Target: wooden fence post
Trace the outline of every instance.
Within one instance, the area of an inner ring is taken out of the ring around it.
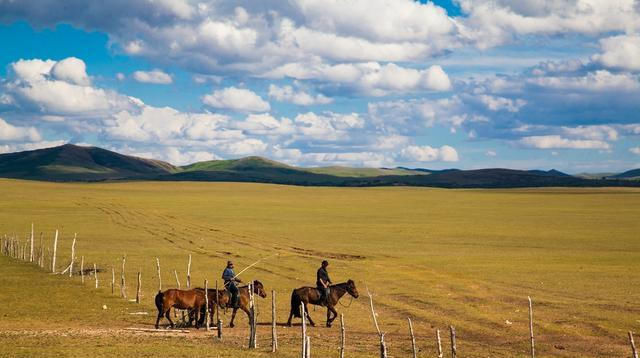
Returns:
[[[74,233],[74,238],[72,243],[71,252],[71,258],[69,268],[69,276],[71,279],[73,272],[73,266],[75,258],[75,247],[77,235],[77,233]]]
[[[205,307],[206,307],[205,312],[206,318],[205,316],[206,322],[206,330],[209,331],[210,331],[210,320],[209,309],[208,290],[208,280],[205,279],[204,284],[205,288],[204,293],[205,291]]]
[[[122,262],[121,279],[120,292],[121,290],[121,297],[125,299],[127,298],[126,292],[125,273],[125,268],[126,256],[123,256]]]
[[[159,291],[162,291],[162,287],[161,272],[159,258],[156,258],[157,267],[158,283],[159,287]]]
[[[535,344],[534,340],[533,323],[533,322],[532,301],[530,297],[528,297],[529,307],[529,322],[530,340],[531,358],[535,358]]]
[[[302,320],[301,329],[302,338],[301,345],[301,358],[306,358],[306,314],[304,304],[303,302],[300,307]]]
[[[84,284],[84,256],[81,256],[81,266],[80,271],[81,279],[81,283]]]
[[[111,291],[112,295],[114,294],[115,282],[115,269],[112,265],[112,274],[111,287]]]
[[[450,326],[451,342],[452,358],[456,358],[457,356],[456,336],[455,326]]]
[[[413,329],[412,322],[410,318],[408,318],[408,321],[411,339],[412,346],[413,358],[417,358],[417,351],[415,338]]]
[[[441,342],[440,330],[438,329],[436,329],[437,347],[438,354],[438,358],[443,358],[443,354]]]
[[[274,354],[277,350],[278,346],[277,340],[276,321],[276,295],[275,290],[272,290],[272,351]]]
[[[137,276],[137,282],[136,299],[136,303],[138,303],[139,304],[141,300],[141,273],[142,272],[138,271]]]
[[[95,285],[96,290],[99,286],[99,280],[98,282],[97,268],[95,262],[93,265],[94,269]]]
[[[638,354],[636,348],[632,331],[629,331],[628,334],[629,339],[632,350],[632,357],[634,358],[638,358]]]
[[[175,279],[176,279],[177,288],[180,289],[181,287],[181,285],[177,274],[177,270],[174,270]]]
[[[57,248],[58,234],[58,230],[56,230],[55,235],[53,247],[52,266],[52,272],[55,273],[56,271],[56,262]]]
[[[311,356],[311,350],[310,337],[308,336],[306,337],[305,352],[305,358],[310,358]]]
[[[43,237],[43,232],[41,232],[40,235],[40,240],[39,257],[38,261],[39,267],[44,268],[44,256]]]
[[[344,316],[341,312],[340,319],[341,334],[340,347],[340,358],[344,358],[345,346],[345,331],[344,320]]]
[[[249,306],[250,315],[249,313],[250,320],[249,324],[250,324],[249,348],[253,349],[257,348],[257,336],[256,313],[255,306],[254,285],[252,280],[248,285],[250,308]]]
[[[189,254],[189,258],[188,262],[187,273],[186,285],[187,289],[189,289],[191,285],[191,279],[190,272],[191,266],[192,256],[193,255]]]
[[[381,332],[381,331],[379,327],[374,309],[372,297],[367,286],[367,293],[369,297],[370,303],[370,307],[374,323],[379,336],[380,342],[380,357],[383,358],[387,358],[387,351],[386,344],[384,338],[385,333]]]
[[[34,260],[34,225],[32,222],[31,228],[30,247],[30,255],[29,262],[33,262]]]
[[[218,288],[218,281],[216,280],[215,288],[216,292],[216,319],[217,331],[218,339],[222,339],[222,322],[219,317],[220,303],[219,301],[220,299]]]

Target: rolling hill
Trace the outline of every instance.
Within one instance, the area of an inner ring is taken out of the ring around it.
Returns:
[[[312,186],[344,186],[355,187],[378,186],[419,186],[453,188],[506,188],[563,186],[567,187],[640,186],[640,181],[618,179],[585,179],[569,175],[556,170],[517,170],[496,168],[492,169],[468,170],[451,169],[441,170],[399,168],[365,168],[333,167],[308,168],[296,167],[256,156],[237,159],[204,161],[180,167],[161,161],[134,157],[95,147],[86,147],[68,144],[57,147],[0,155],[0,177],[50,181],[154,180],[161,181],[203,181],[252,182]],[[636,171],[629,171],[622,178],[632,177]]]
[[[128,156],[96,147],[85,147],[68,144],[57,147],[5,154],[0,154],[0,176],[7,178],[32,179],[58,181],[86,181],[131,178],[142,176],[166,174],[175,172],[178,168],[168,163],[161,161]]]
[[[608,178],[619,179],[640,179],[640,167],[639,169],[635,169],[631,170],[621,173],[613,175],[612,175]]]

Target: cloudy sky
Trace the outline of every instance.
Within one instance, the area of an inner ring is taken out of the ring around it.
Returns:
[[[619,171],[640,166],[640,20],[640,0],[453,0],[429,1],[393,0],[198,0],[24,1],[0,0],[0,153],[72,143],[94,145],[129,154],[166,160],[175,164],[214,159],[259,155],[296,165],[405,166],[433,168],[463,168],[494,167],[558,169],[573,173]]]

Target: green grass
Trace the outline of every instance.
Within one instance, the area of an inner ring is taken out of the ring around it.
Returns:
[[[105,338],[106,347],[98,347],[91,336],[62,337],[9,335],[8,330],[61,330],[71,327],[87,328],[150,327],[153,323],[153,296],[158,288],[154,258],[160,258],[164,287],[174,286],[173,269],[177,270],[183,285],[188,255],[193,254],[192,279],[199,286],[206,277],[213,285],[230,257],[240,269],[260,258],[276,254],[242,275],[246,279],[256,278],[278,293],[278,322],[286,321],[291,288],[314,283],[318,263],[325,257],[331,262],[330,272],[334,281],[355,280],[362,296],[349,307],[337,307],[345,316],[350,356],[373,356],[376,351],[374,328],[370,318],[365,286],[371,289],[392,357],[410,354],[406,318],[412,317],[423,357],[433,356],[435,328],[447,339],[448,325],[456,326],[461,357],[525,357],[528,350],[527,295],[533,297],[537,351],[541,357],[628,356],[627,330],[639,330],[640,271],[640,189],[591,189],[455,190],[397,187],[391,188],[330,188],[228,183],[170,183],[148,182],[96,184],[64,184],[0,180],[0,233],[15,233],[23,239],[34,221],[37,234],[44,232],[45,244],[50,247],[56,227],[61,230],[58,266],[67,266],[72,235],[78,233],[77,254],[105,269],[118,268],[123,254],[127,255],[128,293],[133,293],[135,271],[142,270],[144,298],[140,306],[111,297],[109,288],[81,287],[79,280],[47,275],[26,264],[0,259],[2,296],[5,307],[0,339],[4,350],[11,341],[24,345],[21,355],[30,356],[41,353],[44,347],[73,356],[84,351],[103,357],[114,348],[140,356],[171,352],[183,357],[214,345],[197,333],[190,339],[139,337],[140,341]],[[234,356],[245,355],[246,317],[240,315],[237,329],[225,329],[229,342],[213,351]],[[335,355],[339,329],[311,328],[315,354]],[[294,356],[300,329],[279,327],[285,356]],[[269,299],[259,301],[260,323],[270,321]],[[266,356],[269,326],[260,326],[261,351]],[[152,316],[125,315],[126,310],[147,310]],[[319,324],[324,314],[320,309],[310,312]],[[41,305],[41,300],[52,301],[61,310]],[[111,308],[102,312],[103,301]]]

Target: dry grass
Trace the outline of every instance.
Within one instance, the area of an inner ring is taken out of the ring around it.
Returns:
[[[446,340],[448,324],[456,325],[459,353],[466,357],[502,357],[525,356],[528,351],[527,294],[534,299],[538,355],[569,357],[628,355],[625,331],[639,328],[640,246],[640,189],[610,189],[449,190],[416,188],[314,188],[232,183],[156,183],[62,184],[0,180],[0,233],[15,233],[23,238],[34,221],[37,233],[43,231],[46,245],[51,245],[54,229],[61,229],[59,267],[68,264],[72,234],[78,232],[77,252],[89,263],[110,270],[126,253],[128,292],[133,295],[135,271],[142,270],[144,299],[140,306],[111,297],[109,288],[80,287],[79,280],[40,274],[33,268],[1,259],[2,271],[12,273],[0,279],[6,296],[0,342],[22,342],[24,357],[49,348],[69,356],[81,355],[86,344],[96,356],[132,351],[138,356],[171,350],[172,356],[185,356],[213,346],[200,332],[187,339],[145,336],[122,341],[107,333],[104,346],[85,336],[34,338],[29,335],[9,335],[8,330],[118,329],[127,326],[151,327],[154,320],[153,297],[158,288],[154,259],[160,257],[164,287],[175,286],[172,270],[177,269],[183,286],[188,254],[193,254],[192,278],[195,285],[218,279],[227,259],[232,258],[240,268],[262,257],[276,254],[242,276],[259,279],[278,294],[279,323],[286,321],[290,289],[315,282],[315,270],[323,257],[331,261],[330,271],[335,282],[353,278],[363,294],[365,283],[374,293],[382,330],[386,331],[390,352],[394,357],[408,354],[410,347],[406,317],[412,317],[422,356],[434,356],[434,329],[440,328]],[[375,335],[365,299],[360,298],[348,308],[338,307],[345,315],[348,341],[352,356],[376,354]],[[337,354],[338,329],[312,328],[313,352]],[[246,317],[239,316],[239,328],[225,330],[229,343],[212,351],[235,357],[246,342]],[[284,355],[294,355],[299,329],[281,328]],[[53,310],[28,294],[46,282],[46,299],[61,308]],[[269,298],[260,302],[260,322],[270,321]],[[269,326],[260,326],[261,351],[267,352]],[[131,310],[146,310],[151,316],[127,315]],[[319,310],[310,312],[319,324],[325,314]],[[100,310],[103,303],[115,309]],[[108,284],[104,273],[100,282]]]

